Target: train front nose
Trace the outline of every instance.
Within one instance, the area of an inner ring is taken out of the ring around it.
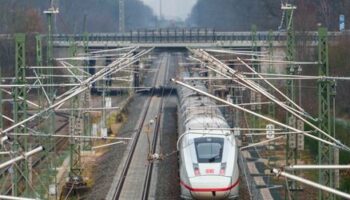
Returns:
[[[200,176],[196,177],[190,178],[190,183],[192,188],[191,195],[192,195],[194,199],[211,199],[209,200],[218,199],[224,199],[228,197],[232,188],[234,183],[232,183],[231,178],[222,176]]]

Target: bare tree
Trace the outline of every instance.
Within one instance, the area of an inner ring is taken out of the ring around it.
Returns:
[[[25,32],[29,33],[42,32],[43,32],[43,21],[40,15],[37,10],[33,9],[28,9],[25,14],[24,25]]]
[[[330,0],[320,0],[320,12],[321,14],[326,27],[330,28],[331,9],[331,5]]]

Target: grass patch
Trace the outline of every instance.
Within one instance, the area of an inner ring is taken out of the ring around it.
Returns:
[[[348,132],[349,132],[350,128],[350,122],[346,120],[341,119],[337,119],[335,122],[335,131],[336,129],[335,138],[337,139],[343,143],[348,146],[350,146],[350,136]],[[306,147],[310,152],[311,153],[315,163],[318,163],[318,154],[319,142],[315,140],[308,137],[305,137],[305,143]],[[350,176],[345,176],[341,174],[345,172],[340,171],[340,176],[340,187],[341,191],[350,192]],[[341,151],[339,151],[339,164],[344,165],[344,164],[348,164],[350,163],[350,159],[349,152]],[[304,130],[308,131],[313,130],[311,127],[306,125]]]
[[[335,128],[336,132],[335,137],[336,138],[346,145],[350,146],[350,134],[349,136],[348,132],[350,129],[350,122],[348,121],[342,120],[340,119],[335,121]],[[305,144],[307,148],[308,148],[315,159],[316,162],[318,158],[318,141],[315,140],[308,137],[305,137]],[[350,157],[348,152],[340,151],[339,158],[339,164],[349,164],[350,162]],[[306,131],[310,131],[313,130],[310,126],[306,125],[305,128]]]

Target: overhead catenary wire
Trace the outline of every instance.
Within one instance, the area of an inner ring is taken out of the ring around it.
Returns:
[[[248,103],[239,103],[235,105],[243,106],[258,105],[271,104],[274,102],[252,102]],[[228,107],[228,105],[218,105],[214,106],[205,106],[208,108],[213,108]],[[202,107],[200,105],[198,106],[188,106],[187,109],[194,109]]]
[[[123,56],[125,54],[109,54],[109,55],[96,55],[92,56],[92,55],[81,56],[67,57],[55,58],[55,60],[60,61],[77,61],[94,60],[105,60],[105,57],[108,56],[110,58],[111,58],[115,59]]]
[[[269,77],[267,78],[266,76],[265,80],[316,80],[323,79],[323,77]],[[184,78],[184,80],[237,80],[237,78],[229,78],[217,77],[213,78],[205,77],[191,77],[189,78]],[[256,77],[247,77],[246,80],[263,80],[262,78]]]
[[[133,57],[132,56],[132,52],[133,52],[138,48],[133,48],[123,57],[118,59],[111,63],[109,65],[97,72],[93,75],[84,80],[84,83],[88,83],[91,85],[95,82],[103,78],[108,74],[114,73],[110,70],[114,70],[112,68],[121,64],[124,62],[128,62],[130,60],[128,59],[134,58],[134,59],[138,57],[138,55],[143,55],[144,52],[145,54],[145,50],[143,50]],[[78,87],[78,86],[75,87],[67,91],[56,98],[56,99],[60,99],[70,94],[75,91]],[[121,68],[125,68],[129,66],[131,64],[127,65]],[[132,64],[134,63],[133,61]]]
[[[92,147],[93,150],[101,148],[104,148],[109,147],[113,145],[120,144],[125,144],[125,142],[124,141],[120,141],[118,142],[110,143],[102,145]]]
[[[200,90],[193,87],[189,85],[174,79],[170,79],[174,82],[178,84],[193,90],[199,93],[209,97],[215,100],[226,104],[231,106],[244,112],[246,112],[255,116],[263,119],[277,125],[291,130],[302,134],[306,136],[316,140],[334,147],[348,151],[349,151],[349,147],[342,145],[338,145],[338,143],[334,143],[320,138],[305,132],[297,129],[288,125],[282,123],[270,118],[252,111],[224,100],[222,99]]]
[[[275,132],[274,135],[283,135],[294,134],[298,134],[298,132]],[[265,136],[267,135],[266,132],[264,133],[249,133],[243,135],[254,136]],[[312,131],[305,131],[308,133],[312,133]]]
[[[107,56],[111,58],[118,58],[123,56],[125,54],[109,54],[111,55],[103,55],[97,56],[99,55],[91,56],[92,55],[85,56],[81,56],[67,57],[55,58],[55,60],[60,61],[78,61],[95,60],[105,60],[105,57]]]
[[[132,58],[132,52],[136,50],[136,48],[133,49],[124,56],[126,57],[120,58],[109,64],[109,65],[97,72],[93,75],[84,80],[85,83],[88,83],[93,80],[95,79],[97,80],[93,82],[95,82],[98,80],[103,79],[107,74],[111,74],[110,70],[115,66],[117,66],[124,62],[128,61],[128,59]],[[60,99],[67,95],[71,94],[74,91],[79,87],[77,86],[67,91],[56,98],[56,99]],[[137,54],[139,55],[145,52],[144,51],[144,50]],[[128,65],[123,67],[124,68],[128,67]],[[135,59],[137,57],[136,55]],[[91,83],[90,83],[91,85],[93,84]]]
[[[74,78],[80,83],[82,83],[81,77],[77,77],[79,76],[74,73],[73,72],[70,68],[66,68],[66,69],[72,76]],[[60,64],[65,67],[66,67],[66,64],[64,62],[60,61]],[[55,75],[52,76],[51,74],[51,77],[54,77]],[[83,75],[82,77],[84,77]]]
[[[201,128],[199,129],[193,128],[190,130],[226,130],[230,131],[235,130],[240,130],[255,131],[265,131],[269,130],[280,131],[284,129],[273,129],[257,128],[247,128],[235,127],[233,128],[203,128],[205,129]],[[237,103],[236,105],[238,105]],[[230,106],[229,104],[228,106]]]
[[[0,199],[7,200],[39,200],[35,198],[18,197],[14,196],[12,196],[0,195]]]
[[[210,52],[215,52],[223,54],[241,55],[253,56],[260,57],[267,57],[269,56],[267,51],[261,52],[261,53],[254,51],[239,51],[235,50],[219,49],[210,49],[206,48],[205,51]],[[283,56],[275,55],[271,57],[274,58],[282,59],[285,57]],[[219,57],[222,55],[217,55],[214,57]],[[227,56],[223,55],[224,56],[226,57]]]
[[[104,50],[100,50],[88,52],[91,54],[96,54],[110,52],[115,52],[129,50],[135,48],[139,48],[136,46],[131,46],[127,47],[119,48]]]
[[[48,95],[44,87],[42,82],[39,77],[35,69],[33,69],[33,71],[36,77],[38,82],[39,82],[40,86],[40,88],[42,91],[49,105],[53,104],[52,103],[49,97],[48,96]]]
[[[190,51],[196,55],[209,62],[210,62],[220,68],[219,70],[230,74],[233,76],[238,78],[249,85],[257,90],[265,96],[271,100],[275,102],[283,108],[312,127],[313,128],[324,135],[335,143],[336,143],[338,147],[342,146],[342,149],[349,151],[350,151],[350,148],[345,145],[338,140],[328,134],[319,128],[303,118],[297,114],[293,111],[294,109],[286,105],[282,105],[278,102],[274,96],[273,96],[259,85],[253,82],[248,80],[248,81],[244,79],[245,77],[238,73],[239,72],[228,67],[220,61],[218,60],[214,57],[202,50],[197,50],[189,49],[189,51]],[[303,111],[303,109],[300,110]]]
[[[297,181],[310,186],[323,190],[347,199],[350,199],[350,194],[337,190],[333,188],[328,187],[312,181],[302,178],[292,174],[290,174],[281,170],[274,168],[270,171],[275,174],[277,175],[275,176],[281,176]]]
[[[70,72],[71,72],[73,76],[78,77],[78,75],[77,74],[72,72],[70,69],[74,69],[85,75],[90,76],[90,72],[89,74],[86,70],[83,70],[87,68],[80,68],[76,67],[73,65],[69,63],[64,61],[60,61],[59,63],[66,69]]]
[[[273,141],[285,138],[285,136],[278,136],[280,137],[276,137],[271,139],[266,140],[251,144],[248,145],[240,148],[240,150],[243,150],[249,148],[263,145],[272,141]]]
[[[327,80],[325,79],[332,80],[350,80],[350,77],[346,77],[328,76],[319,76],[301,75],[297,75],[281,74],[273,73],[275,74],[267,73],[258,73],[266,79],[266,77],[278,77],[291,78],[304,79],[308,79],[313,80],[311,79],[322,80]],[[256,73],[246,72],[241,72],[241,74],[246,75],[253,75]]]
[[[196,60],[197,60],[203,64],[208,68],[221,75],[227,78],[231,78],[232,79],[232,78],[224,73],[222,73],[222,72],[215,69],[211,67],[205,63],[201,61],[198,59],[191,57]],[[234,81],[238,84],[244,87],[251,89],[252,91],[256,91],[255,89],[244,83],[238,81],[234,79],[233,80]]]
[[[16,122],[14,120],[7,116],[3,114],[0,114],[1,117],[13,123]],[[21,127],[26,128],[31,132],[34,133],[39,133],[37,131],[22,124],[21,126],[20,124]]]
[[[116,72],[136,62],[138,58],[148,53],[154,49],[152,48],[151,48],[147,50],[144,50],[140,52],[134,56],[134,59],[130,60],[128,59],[124,60],[124,63],[117,62],[113,62],[111,66],[110,64],[105,70],[101,70],[95,74],[83,81],[79,87],[77,86],[68,91],[61,95],[59,101],[56,102],[50,106],[31,116],[1,131],[1,134],[5,134],[17,127],[27,122],[32,120],[37,117],[40,116],[48,111],[52,110],[57,109],[61,106],[68,100],[77,95],[90,88],[93,83],[99,80],[107,74],[115,73]],[[58,99],[57,97],[56,100]]]
[[[140,54],[147,52],[148,51],[144,51]],[[70,93],[73,94],[73,93],[74,92]],[[62,102],[61,106],[63,104]],[[78,89],[80,88],[75,88]],[[29,120],[24,120],[27,121]],[[77,94],[77,93],[76,92],[76,94]]]
[[[86,69],[87,67],[87,66],[83,66],[75,65],[73,67],[71,66],[65,66],[67,67],[61,66],[29,66],[26,68],[31,69],[68,69],[66,68],[72,69],[81,68]],[[102,69],[107,67],[105,66],[95,65],[93,66],[88,66],[89,67],[87,68],[92,67],[96,69]],[[9,77],[5,77],[0,79],[9,80],[13,80],[16,78]],[[27,80],[36,79],[38,79],[35,77],[26,77]],[[41,79],[43,79],[42,76]],[[124,71],[126,70],[121,70]],[[128,69],[127,67],[126,69]]]
[[[223,63],[219,60],[217,60],[217,59],[206,52],[202,50],[197,50],[204,55],[206,59],[207,59],[217,66],[217,67],[221,67],[225,69],[227,74],[228,73],[230,74],[234,77],[235,77],[246,84],[253,88],[257,91],[261,93],[265,96],[274,101],[276,98],[268,93],[268,92],[259,85],[258,85],[254,82],[245,80],[246,77],[245,77],[239,74],[238,71],[232,69],[228,67]],[[287,96],[283,95],[284,98],[289,102],[295,106],[301,111],[303,111],[303,109],[301,108],[295,103],[290,99]],[[257,72],[249,66],[242,61],[239,61],[244,65],[250,69],[253,73],[257,74]],[[273,84],[267,83],[275,89],[278,89],[272,85]],[[196,55],[196,51],[195,50],[191,52],[194,52]],[[239,60],[241,59],[237,57],[238,61]],[[262,78],[261,76],[258,77]],[[281,93],[280,90],[279,93]]]
[[[284,169],[287,170],[309,170],[326,169],[350,169],[350,165],[292,165],[288,166],[285,166]]]
[[[29,106],[30,105],[33,106],[37,108],[42,108],[40,106],[33,102],[22,98],[23,97],[18,97],[18,99],[22,100],[27,102]],[[2,89],[0,90],[10,95],[13,95],[13,93],[4,89]]]
[[[292,61],[276,60],[272,60],[256,59],[245,59],[243,60],[252,61],[256,61],[265,63],[280,64],[286,64],[303,65],[315,65],[319,64],[318,62],[314,62],[302,61]]]
[[[90,136],[72,135],[61,135],[57,134],[53,135],[43,134],[37,133],[39,134],[35,134],[17,133],[10,133],[7,135],[11,136],[15,136],[15,135],[19,136],[23,136],[40,137],[51,137],[68,138],[74,138],[89,139],[93,139],[110,140],[130,140],[133,138],[125,137],[108,137]]]
[[[54,110],[56,111],[70,111],[74,110],[81,111],[89,112],[97,110],[113,110],[120,109],[120,107],[107,107],[109,108],[105,107],[89,107],[87,108],[62,108]]]
[[[25,153],[20,156],[16,157],[15,158],[14,152],[8,150],[6,146],[4,146],[5,151],[11,152],[10,153],[9,155],[10,157],[12,159],[6,162],[1,164],[4,164],[8,162],[13,161],[15,161],[10,164],[11,165],[18,170],[19,174],[21,175],[28,184],[30,188],[33,192],[35,191],[32,185],[32,182],[28,180],[29,179],[25,176],[24,175],[17,163],[17,161],[24,160],[22,159],[27,159],[28,155],[30,157],[34,154],[35,154],[41,151],[39,150],[44,147],[40,146],[35,149]],[[42,183],[39,179],[39,183],[42,184]],[[10,167],[9,166],[9,165],[5,167],[6,168]],[[23,156],[25,158],[20,158]],[[40,150],[42,151],[43,150],[45,149]],[[24,155],[27,154],[27,156]],[[31,155],[29,155],[30,153]]]
[[[21,155],[5,162],[0,164],[0,169],[6,168],[7,167],[13,164],[14,163],[27,158],[35,154],[44,150],[45,149],[41,146],[38,147]]]
[[[292,113],[292,114],[300,119],[302,118],[300,116],[293,112],[296,112],[304,116],[314,120],[316,120],[311,117],[311,115],[305,112],[305,110],[298,105],[292,100],[288,97],[276,87],[264,78],[251,67],[239,58],[237,58],[242,64],[254,73],[260,78],[267,84],[272,88],[279,94],[289,102],[293,104],[298,110],[295,109],[283,103],[280,102],[274,99],[276,98],[266,91],[263,90],[259,91],[261,93],[266,97],[273,101],[279,105],[283,108]]]
[[[206,49],[207,52],[224,53],[236,55],[243,55],[254,56],[252,55],[259,57],[265,57],[268,55],[265,53],[261,53],[250,51],[237,51],[217,49]]]
[[[202,56],[202,58],[206,59],[218,67],[221,68],[224,68],[224,70],[222,69],[221,70],[232,75],[233,77],[231,78],[236,78],[240,81],[247,85],[249,85],[249,89],[253,88],[252,92],[253,91],[258,92],[262,94],[266,97],[275,102],[283,108],[289,110],[293,110],[301,114],[304,114],[303,110],[297,105],[287,97],[287,100],[300,109],[300,111],[298,111],[291,107],[283,103],[278,103],[277,99],[269,93],[263,88],[259,85],[256,84],[256,83],[246,79],[247,78],[243,76],[238,73],[238,71],[232,69],[227,66],[219,60],[202,50],[197,50],[201,52],[198,54],[196,50],[194,50],[188,49],[199,56]],[[255,71],[251,69],[254,73],[256,73]],[[271,83],[272,87],[275,87],[272,85]],[[306,116],[310,117],[309,115]],[[285,94],[284,97],[286,97]]]
[[[278,103],[280,102],[275,101],[275,103],[276,103],[282,107],[283,107],[293,115],[304,122],[330,139],[339,144],[344,145],[338,140],[326,133],[322,130],[313,124],[309,121],[305,119],[299,115],[295,113],[295,110],[286,108],[285,105]],[[269,82],[267,80],[263,80],[276,91],[283,96],[286,97],[284,94]],[[244,65],[252,71],[257,75],[262,78],[262,76],[260,75],[253,69],[249,66],[243,63],[245,62],[243,61],[241,61]],[[301,114],[309,118],[309,119],[313,119],[315,122],[316,120],[311,117],[312,116],[306,113],[307,112],[302,113],[298,112]],[[292,101],[287,97],[290,101],[291,102],[293,102],[293,104],[297,104]],[[301,109],[302,112],[304,110],[299,107],[299,106],[297,107]],[[270,100],[274,101],[274,100],[270,98]]]

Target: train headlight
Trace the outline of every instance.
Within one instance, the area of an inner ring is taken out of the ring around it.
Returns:
[[[220,174],[220,175],[224,176],[225,175],[226,163],[221,163]]]
[[[199,176],[200,174],[200,172],[198,164],[193,163],[195,164],[193,164],[194,174],[195,176]]]

